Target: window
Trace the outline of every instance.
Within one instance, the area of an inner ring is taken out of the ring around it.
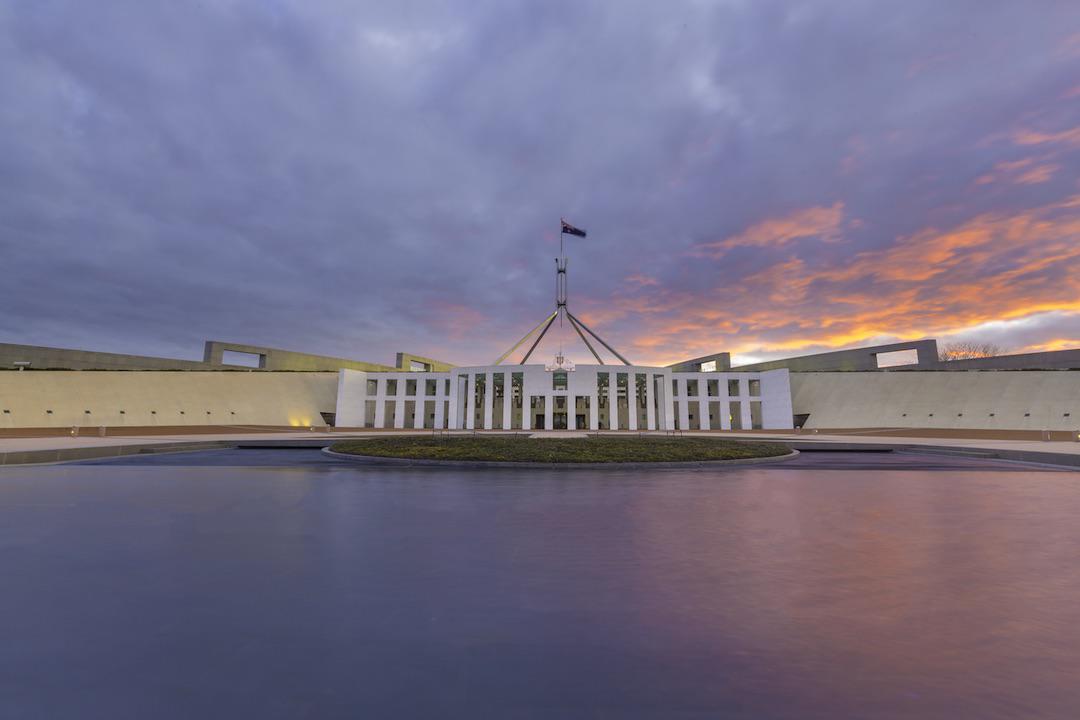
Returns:
[[[366,395],[372,396],[377,394],[377,387],[378,383],[377,379],[368,379],[366,382]]]
[[[698,394],[698,382],[696,379],[686,380],[687,384],[687,395],[691,397],[696,397]]]
[[[391,396],[396,396],[398,391],[398,381],[395,379],[386,379],[386,395]]]
[[[728,397],[736,397],[740,395],[740,387],[739,389],[740,381],[737,379],[728,380]]]
[[[672,393],[673,397],[679,396],[678,381],[674,377],[672,380]]]
[[[444,390],[444,394],[448,396],[449,396],[450,392],[450,379],[446,379],[445,381]]]
[[[406,392],[406,396],[415,396],[417,389],[417,379],[406,379],[405,384]]]
[[[435,396],[437,393],[437,380],[433,379],[427,379],[425,382],[425,396]]]
[[[602,408],[606,408],[608,404],[609,386],[609,373],[597,373],[597,387],[598,407]]]
[[[758,379],[750,379],[749,382],[749,396],[761,396],[761,381]]]
[[[552,373],[552,389],[556,391],[563,391],[567,389],[568,378],[566,372],[562,371],[557,371]]]
[[[707,393],[709,397],[715,397],[719,396],[719,380],[711,379],[707,381]]]

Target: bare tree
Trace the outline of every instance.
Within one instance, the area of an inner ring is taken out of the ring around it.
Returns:
[[[1007,350],[996,344],[965,341],[945,344],[939,350],[939,361],[946,361],[992,357],[1006,354]]]

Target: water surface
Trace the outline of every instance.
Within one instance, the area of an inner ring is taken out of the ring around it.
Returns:
[[[789,465],[721,471],[473,471],[356,467],[322,460],[315,452],[224,452],[0,471],[0,717],[188,718],[193,717],[325,718],[389,717],[610,718],[1077,717],[1080,702],[1080,474],[989,462],[909,456],[807,456]]]

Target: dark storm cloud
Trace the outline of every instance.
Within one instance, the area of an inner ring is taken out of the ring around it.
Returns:
[[[386,361],[399,348],[465,362],[487,362],[549,310],[559,216],[589,229],[588,239],[572,239],[571,302],[604,334],[638,360],[662,360],[722,349],[758,356],[920,334],[984,337],[1016,347],[1080,340],[1079,232],[1080,10],[1073,2],[544,2],[101,2],[0,2],[0,243],[3,283],[0,340],[197,357],[202,338],[220,338]]]

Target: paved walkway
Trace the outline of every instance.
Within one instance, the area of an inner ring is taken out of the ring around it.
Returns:
[[[70,437],[0,438],[0,465],[58,462],[122,455],[238,446],[297,447],[320,447],[340,439],[369,436],[386,436],[387,432],[279,432],[258,433],[133,436],[107,437],[88,436]],[[762,441],[775,440],[806,450],[836,450],[915,449],[979,457],[1029,461],[1080,467],[1080,442],[954,438],[927,438],[817,434],[813,433],[781,433],[725,434],[685,432],[685,436],[703,436]],[[429,435],[431,430],[414,432],[400,431],[394,434]],[[568,433],[534,433],[530,436],[564,436]],[[449,434],[472,434],[470,430]]]

